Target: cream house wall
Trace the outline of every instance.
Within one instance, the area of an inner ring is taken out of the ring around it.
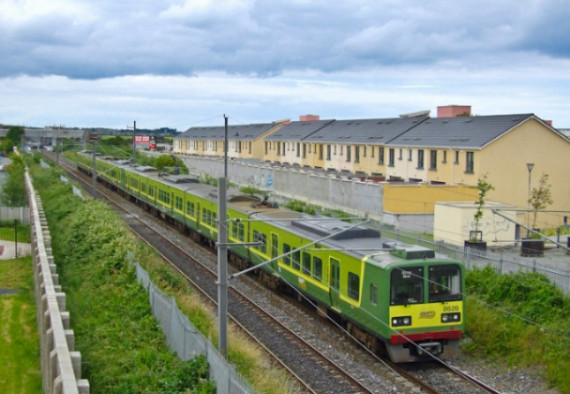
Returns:
[[[529,174],[526,163],[534,163],[534,167],[531,173],[531,188],[537,188],[540,177],[544,174],[549,174],[553,204],[546,209],[565,212],[544,214],[539,215],[537,222],[537,227],[542,228],[562,225],[564,216],[570,216],[570,167],[567,162],[570,155],[570,141],[554,131],[548,126],[535,119],[530,119],[524,123],[505,134],[498,139],[482,149],[480,175],[487,174],[488,180],[496,189],[489,193],[489,199],[515,205],[523,210],[528,208],[528,186]]]

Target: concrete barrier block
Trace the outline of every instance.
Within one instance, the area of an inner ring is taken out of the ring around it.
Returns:
[[[71,325],[70,324],[70,313],[66,311],[62,311],[64,312],[61,312],[61,317],[63,325],[65,329],[70,329]]]
[[[80,352],[76,351],[71,351],[70,354],[71,359],[74,372],[76,380],[81,378],[81,356]]]
[[[59,293],[56,293],[56,297],[58,305],[60,311],[65,311],[66,309],[66,294],[61,292],[57,292]]]
[[[79,394],[89,394],[90,392],[90,388],[88,380],[82,379],[80,380],[78,380],[77,385]]]
[[[75,344],[74,331],[70,329],[66,329],[65,331],[64,329],[64,333],[68,347],[68,348],[70,351],[74,351],[75,347]]]

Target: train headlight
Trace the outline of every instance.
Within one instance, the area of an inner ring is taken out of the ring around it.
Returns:
[[[412,322],[411,316],[403,316],[401,317],[393,317],[392,320],[392,326],[396,327],[399,326],[410,326]]]
[[[444,323],[448,323],[459,322],[461,319],[461,314],[459,313],[443,313],[441,316],[441,322]]]

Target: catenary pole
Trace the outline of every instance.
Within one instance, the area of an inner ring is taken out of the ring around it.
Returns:
[[[219,349],[220,353],[225,357],[227,354],[227,259],[227,224],[226,193],[228,149],[228,117],[224,115],[225,126],[224,131],[224,176],[218,179],[218,242],[217,246],[218,256],[218,319],[219,331],[218,335]]]

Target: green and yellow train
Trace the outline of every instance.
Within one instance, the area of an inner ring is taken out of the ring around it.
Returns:
[[[335,319],[360,341],[376,352],[386,352],[394,362],[409,362],[430,359],[432,354],[443,359],[456,356],[461,338],[465,330],[464,277],[464,264],[460,261],[438,256],[430,249],[406,245],[383,238],[378,230],[361,225],[354,225],[340,220],[303,214],[265,203],[255,196],[227,192],[228,242],[236,244],[229,254],[229,260],[241,269],[273,260],[259,268],[258,273],[264,282],[275,288],[286,284],[312,301],[320,313]],[[166,176],[149,167],[134,167],[127,162],[98,158],[95,163],[98,179],[134,201],[163,216],[194,236],[213,245],[217,238],[218,188],[195,182],[187,176]],[[91,155],[78,154],[77,164],[81,170],[91,174],[93,162]],[[257,246],[245,246],[240,244],[256,242]]]

